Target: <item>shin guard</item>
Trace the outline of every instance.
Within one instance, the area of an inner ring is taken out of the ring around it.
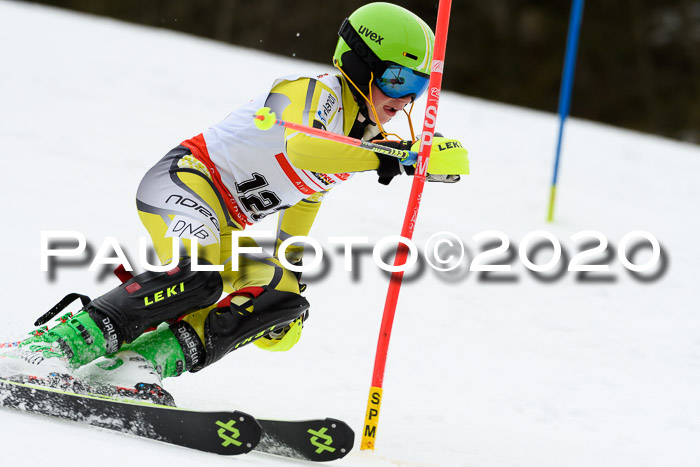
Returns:
[[[205,367],[217,361],[230,352],[240,347],[256,340],[295,321],[307,312],[309,304],[305,298],[298,294],[290,292],[279,291],[267,286],[246,288],[251,294],[250,302],[243,306],[232,305],[213,309],[207,317],[204,330],[206,353]],[[246,312],[252,304],[252,313]]]
[[[85,308],[90,316],[101,329],[107,342],[107,353],[115,353],[123,342],[130,343],[147,330],[169,320],[175,319],[216,303],[223,291],[223,285],[220,273],[213,271],[192,271],[190,258],[181,258],[178,266],[167,272],[147,272],[140,274],[100,297],[90,302]]]

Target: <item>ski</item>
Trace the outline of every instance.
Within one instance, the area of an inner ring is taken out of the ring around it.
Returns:
[[[332,418],[298,421],[260,420],[239,411],[204,412],[154,404],[149,402],[127,401],[104,395],[75,393],[54,388],[0,378],[0,406],[87,424],[162,442],[207,452],[225,455],[245,454],[253,450],[268,454],[316,462],[324,462],[342,458],[352,449],[354,442],[354,432],[345,422]]]
[[[316,462],[324,462],[342,458],[352,449],[354,442],[354,431],[344,422],[330,417],[323,420],[286,421],[257,419],[263,428],[262,438],[254,450],[270,454]]]
[[[244,454],[251,451],[260,441],[262,430],[260,425],[254,417],[239,411],[201,412],[148,403],[127,402],[100,396],[66,392],[56,389],[0,379],[0,406],[69,420],[197,450],[224,455]]]

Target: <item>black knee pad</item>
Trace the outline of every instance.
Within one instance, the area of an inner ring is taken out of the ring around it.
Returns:
[[[185,257],[180,260],[177,267],[167,272],[146,272],[138,275],[109,292],[92,301],[85,307],[93,320],[101,327],[109,346],[108,353],[114,353],[122,342],[130,343],[148,329],[168,320],[172,320],[216,303],[221,296],[223,289],[221,275],[215,271],[191,271],[191,258]],[[199,264],[206,264],[202,259]]]
[[[242,315],[234,308],[215,309],[210,312],[205,322],[204,332],[206,352],[205,367],[217,361],[230,352],[242,346],[252,342],[275,330],[279,330],[304,314],[309,309],[309,303],[305,298],[298,294],[290,292],[279,291],[267,286],[262,286],[263,292],[256,297],[252,298],[253,310],[250,315]]]

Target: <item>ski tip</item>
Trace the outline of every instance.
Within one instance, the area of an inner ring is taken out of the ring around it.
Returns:
[[[310,460],[321,462],[335,460],[345,457],[352,449],[354,445],[355,434],[348,424],[341,420],[333,418],[327,418],[319,422],[319,426],[308,429],[307,434],[311,435],[310,442],[312,449],[308,452]]]
[[[256,450],[276,455],[316,462],[323,462],[336,460],[345,457],[352,449],[354,445],[355,434],[348,424],[340,420],[332,418],[295,421],[270,420],[258,419],[263,428],[263,435],[261,441]]]

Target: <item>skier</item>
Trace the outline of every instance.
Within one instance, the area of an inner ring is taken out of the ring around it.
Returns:
[[[270,91],[235,110],[221,122],[169,151],[144,177],[136,194],[138,214],[148,231],[162,265],[178,263],[166,272],[147,272],[126,279],[122,285],[85,304],[78,314],[63,317],[55,327],[38,331],[13,350],[0,354],[0,377],[32,376],[75,389],[118,388],[118,394],[172,404],[172,398],[161,388],[161,379],[201,370],[237,348],[250,342],[267,351],[286,351],[298,342],[309,307],[297,275],[282,266],[276,254],[240,254],[237,268],[225,267],[222,272],[213,268],[234,262],[231,245],[237,232],[271,214],[279,213],[276,248],[288,237],[308,234],[326,192],[358,172],[377,171],[379,183],[388,184],[397,174],[413,174],[414,163],[278,127],[265,131],[256,128],[253,116],[260,108],[270,107],[281,119],[401,149],[418,148],[411,125],[411,140],[389,140],[383,125],[400,112],[405,112],[410,124],[410,107],[428,86],[434,35],[424,21],[406,9],[389,3],[371,3],[357,10],[342,23],[332,63],[339,73],[316,76],[286,76],[275,81]],[[436,138],[430,161],[445,161],[452,170],[426,176],[429,181],[454,182],[469,169],[465,151],[457,141]],[[303,247],[290,246],[284,255],[290,263],[301,263]],[[238,238],[239,247],[258,247],[252,238]],[[212,270],[194,270],[194,260]],[[172,238],[179,240],[179,248],[174,250]]]

